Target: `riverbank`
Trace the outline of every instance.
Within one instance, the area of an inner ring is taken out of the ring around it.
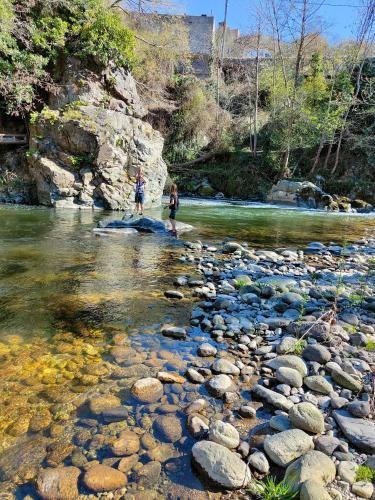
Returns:
[[[371,471],[358,466],[367,464],[372,468],[371,456],[375,450],[375,428],[372,423],[372,369],[374,365],[375,321],[373,294],[374,281],[372,256],[375,252],[375,242],[368,240],[349,246],[311,244],[304,250],[255,250],[231,241],[215,247],[191,241],[173,251],[173,260],[179,261],[180,273],[169,276],[163,293],[170,304],[192,310],[190,320],[180,315],[180,322],[146,326],[140,332],[107,332],[104,340],[99,331],[88,331],[76,338],[70,334],[55,340],[60,362],[69,360],[69,366],[55,366],[56,372],[44,373],[44,392],[50,402],[26,424],[26,418],[13,427],[14,432],[28,426],[27,434],[0,456],[2,490],[53,498],[59,484],[61,498],[73,498],[91,493],[96,497],[107,491],[103,498],[189,498],[193,495],[201,498],[226,496],[225,490],[237,489],[236,496],[249,496],[255,481],[267,476],[292,477],[296,488],[303,484],[305,498],[327,498],[354,498],[372,495]],[[66,391],[53,391],[53,376],[70,371],[83,361],[85,367],[74,398]],[[13,345],[8,354],[9,360],[16,355],[17,347]]]

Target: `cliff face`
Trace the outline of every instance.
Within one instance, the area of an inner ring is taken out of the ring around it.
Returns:
[[[167,167],[162,159],[163,137],[143,120],[145,113],[136,90],[135,83],[130,73],[117,69],[108,69],[99,75],[81,67],[78,60],[70,60],[66,66],[60,83],[61,89],[60,94],[51,98],[48,108],[32,118],[30,141],[29,168],[31,176],[35,183],[39,203],[50,206],[61,207],[93,207],[115,209],[126,209],[134,204],[134,177],[137,167],[141,168],[147,183],[145,202],[146,207],[159,203],[167,174]]]

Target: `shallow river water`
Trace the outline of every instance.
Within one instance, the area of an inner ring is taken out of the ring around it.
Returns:
[[[99,221],[120,218],[116,213],[0,206],[0,491],[13,491],[19,499],[34,491],[32,481],[39,467],[56,463],[71,463],[71,453],[65,456],[61,448],[52,457],[38,448],[43,439],[66,443],[77,442],[75,436],[80,429],[86,429],[80,420],[90,416],[85,405],[88,396],[97,391],[106,392],[113,382],[123,387],[121,402],[129,408],[129,417],[126,422],[90,428],[91,436],[100,433],[102,441],[95,447],[89,439],[78,446],[87,460],[105,457],[105,445],[114,433],[125,428],[146,429],[153,424],[146,421],[151,410],[136,407],[128,395],[132,375],[136,379],[160,368],[176,370],[183,374],[188,362],[194,358],[194,343],[164,339],[158,332],[161,323],[170,322],[180,325],[188,324],[191,306],[189,298],[176,303],[164,298],[164,289],[173,288],[173,278],[177,275],[191,273],[193,268],[179,262],[178,257],[182,250],[182,242],[150,235],[98,237],[92,231]],[[186,238],[215,242],[231,237],[255,246],[271,247],[301,246],[311,241],[344,243],[375,234],[375,216],[363,215],[329,214],[256,205],[236,205],[183,200],[178,219],[193,225],[194,229]],[[188,488],[202,489],[202,485],[191,471],[187,451],[192,444],[187,437],[185,442],[159,450],[158,460],[167,464],[163,470],[162,483],[166,496],[189,498]],[[132,371],[123,381],[108,379],[108,363],[114,363],[110,351],[114,345],[128,348],[119,364]],[[192,387],[181,396],[172,389],[167,394],[166,406],[176,405],[182,396],[184,402],[193,400],[196,395]],[[147,462],[149,456],[140,457],[140,464]],[[160,217],[161,210],[154,210],[151,215]],[[38,441],[28,448],[29,438]]]

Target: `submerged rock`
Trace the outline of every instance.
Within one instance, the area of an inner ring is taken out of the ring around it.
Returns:
[[[91,491],[96,492],[101,492],[112,491],[124,487],[127,483],[127,479],[125,474],[119,470],[102,464],[92,465],[86,472],[83,478],[83,482],[86,487]]]
[[[163,395],[164,391],[162,383],[156,378],[148,377],[136,381],[132,387],[131,391],[134,397],[140,401],[148,403],[153,403],[159,400]]]
[[[78,479],[81,472],[79,468],[75,467],[58,467],[56,468],[50,468],[42,470],[39,474],[37,480],[37,492],[43,500],[71,500],[78,497],[79,494],[78,489]]]

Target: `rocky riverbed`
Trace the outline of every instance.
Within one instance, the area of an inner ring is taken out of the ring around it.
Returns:
[[[364,240],[345,247],[311,243],[303,251],[294,249],[257,250],[231,240],[213,247],[194,240],[176,248],[175,256],[180,262],[183,274],[171,278],[170,286],[163,291],[167,300],[192,308],[190,323],[146,327],[140,334],[149,336],[149,342],[140,341],[139,336],[112,331],[104,337],[100,332],[88,331],[82,339],[66,333],[54,356],[45,355],[42,344],[39,352],[29,352],[12,337],[2,344],[1,356],[7,358],[9,370],[5,375],[8,392],[17,371],[16,359],[22,356],[29,369],[24,383],[18,382],[20,412],[10,420],[4,412],[2,431],[7,437],[0,460],[1,498],[53,499],[92,498],[136,499],[151,498],[253,498],[260,490],[259,481],[271,476],[287,482],[290,493],[299,491],[302,499],[372,498],[375,463],[375,427],[373,423],[373,375],[375,341],[374,240]],[[4,408],[11,403],[9,395],[3,403]],[[72,377],[76,382],[73,388],[67,385]],[[56,383],[66,379],[65,389]],[[30,388],[27,397],[22,385]]]

